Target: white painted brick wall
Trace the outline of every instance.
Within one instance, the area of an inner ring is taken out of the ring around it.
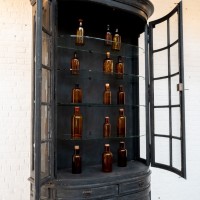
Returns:
[[[200,25],[199,21],[200,13],[200,0],[194,0],[192,1],[188,0],[183,0],[183,11],[184,33],[184,51],[185,73],[185,88],[188,89],[185,93],[186,105],[186,136],[187,170],[187,180],[183,179],[176,175],[170,172],[160,169],[152,168],[152,200],[158,200],[156,199],[167,200],[200,200],[200,172],[199,168],[200,164],[200,159],[198,158],[200,153],[200,136],[199,132],[200,128],[200,109],[199,105],[200,101],[200,43]],[[175,4],[179,2],[178,0],[169,0],[165,1],[157,0],[151,0],[155,7],[155,11],[153,15],[150,19],[150,21],[161,17],[169,12],[174,8]]]
[[[30,4],[28,0],[22,0],[18,1],[14,0],[0,0],[0,95],[1,93],[0,102],[0,200],[7,200],[11,199],[16,200],[29,200],[29,184],[28,179],[30,172],[30,138],[31,90],[31,20],[32,17]]]
[[[28,0],[0,0],[0,92],[1,96],[0,101],[0,156],[1,160],[0,165],[0,200],[29,200],[29,183],[27,179],[30,175],[29,171],[30,163],[30,140],[31,108],[31,23],[32,9]],[[185,68],[185,86],[188,90],[186,92],[186,111],[187,167],[187,181],[170,172],[163,170],[152,168],[152,200],[162,199],[163,200],[200,200],[200,159],[198,158],[200,153],[200,109],[199,105],[200,101],[200,49],[200,25],[199,21],[200,15],[200,0],[183,0],[184,10],[184,36]],[[156,10],[150,20],[156,19],[166,14],[173,9],[178,0],[169,0],[165,1],[157,0],[152,0]]]

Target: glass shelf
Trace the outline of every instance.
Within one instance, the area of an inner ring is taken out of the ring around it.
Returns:
[[[60,106],[69,107],[79,106],[82,107],[80,106],[87,107],[127,107],[132,108],[145,107],[145,105],[130,105],[116,104],[112,104],[108,105],[104,104],[90,103],[59,103],[56,105]]]
[[[81,142],[82,141],[97,140],[106,140],[104,141],[111,140],[127,140],[137,138],[143,137],[147,136],[145,134],[139,135],[132,135],[132,133],[128,133],[125,135],[129,135],[125,137],[121,137],[113,136],[107,138],[90,136],[86,136],[84,137],[83,135],[82,139],[73,139],[71,138],[71,134],[63,134],[64,138],[62,138],[62,140],[73,141],[77,142],[77,141]]]
[[[111,46],[106,46],[105,43],[105,39],[92,37],[90,36],[84,36],[84,38],[85,44],[81,46],[76,45],[75,43],[76,35],[60,35],[57,39],[57,47],[60,48],[67,49],[73,51],[79,51],[88,53],[93,54],[98,54],[105,55],[105,52],[109,51],[112,58],[113,57],[122,56],[123,58],[130,59],[134,57],[137,57],[144,54],[144,49],[135,45],[124,43],[122,41],[121,45],[121,49],[119,51],[113,50]],[[98,47],[102,47],[100,51]]]
[[[57,71],[61,73],[63,73],[69,78],[80,78],[92,80],[92,79],[99,80],[110,80],[112,78],[119,80],[122,80],[126,82],[131,82],[139,78],[143,80],[145,80],[145,77],[139,75],[129,74],[123,73],[125,74],[119,74],[114,72],[112,73],[104,73],[103,71],[99,71],[88,69],[81,69],[79,70],[79,74],[72,74],[72,69],[71,71],[70,67],[65,67],[67,68],[58,68]]]

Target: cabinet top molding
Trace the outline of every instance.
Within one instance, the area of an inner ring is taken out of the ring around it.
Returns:
[[[139,16],[146,20],[152,15],[154,11],[154,7],[150,0],[59,0],[62,1],[79,1],[83,2],[84,1],[86,2],[97,3],[112,7],[118,9],[124,10],[130,12]],[[33,6],[36,2],[36,0],[30,0],[31,5]],[[51,1],[60,1],[58,0],[48,0]]]

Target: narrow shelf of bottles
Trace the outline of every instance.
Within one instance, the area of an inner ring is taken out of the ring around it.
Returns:
[[[68,78],[73,79],[77,79],[77,78],[81,79],[96,80],[112,80],[112,79],[116,81],[116,80],[126,82],[131,82],[139,80],[137,79],[145,80],[145,77],[143,76],[133,74],[121,73],[111,72],[113,73],[106,73],[102,71],[93,70],[91,69],[85,69],[73,70],[69,67],[61,67],[57,69],[57,71]]]
[[[109,51],[111,54],[111,56],[122,56],[127,59],[131,59],[135,57],[142,56],[144,55],[144,49],[135,45],[130,44],[121,42],[121,46],[120,50],[114,50],[112,49],[112,45],[113,41],[110,41],[111,45],[105,45],[106,40],[101,38],[98,38],[90,36],[83,36],[84,41],[84,45],[76,45],[76,35],[59,35],[57,39],[57,48],[66,49],[70,50],[71,51],[79,51],[91,54],[95,54],[104,55],[106,51]],[[97,46],[102,48],[101,49],[100,51],[99,48],[96,48]]]
[[[62,140],[71,141],[79,142],[84,141],[95,140],[100,141],[100,140],[104,141],[115,140],[119,140],[119,141],[123,140],[127,140],[137,138],[145,137],[146,135],[147,134],[134,135],[130,135],[133,133],[127,133],[125,137],[113,136],[115,135],[108,137],[96,137],[92,135],[83,136],[82,138],[73,138],[72,139],[71,134],[63,134],[64,138],[63,136]]]
[[[69,107],[73,107],[77,106],[82,107],[125,107],[129,109],[131,109],[132,107],[132,109],[140,107],[145,107],[145,105],[135,105],[119,104],[108,104],[92,103],[59,103],[61,102],[57,103],[58,106]]]

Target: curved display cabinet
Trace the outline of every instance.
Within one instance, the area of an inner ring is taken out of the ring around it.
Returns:
[[[40,0],[36,1],[30,0],[33,7],[33,104],[32,154],[31,176],[29,179],[31,183],[31,199],[37,200],[42,199],[76,200],[87,199],[128,200],[151,200],[150,165],[167,169],[185,177],[184,99],[184,90],[180,89],[183,85],[183,75],[181,21],[181,3],[169,14],[161,19],[147,25],[147,20],[152,14],[154,9],[152,3],[147,0]],[[157,53],[165,50],[168,52],[167,75],[159,77],[154,77],[156,66],[155,60]],[[156,97],[155,86],[159,81],[167,79],[168,85],[168,105],[156,105]],[[163,22],[167,22],[167,45],[157,50],[154,45],[155,36],[153,30]],[[169,134],[162,134],[162,129],[158,132],[156,118],[158,109],[166,111],[166,107],[169,111]],[[168,162],[159,162],[157,155],[161,151],[157,148],[163,139],[168,141],[169,151]],[[115,39],[110,40],[111,46],[105,45],[105,36],[108,25],[112,36],[118,32],[121,38],[120,48],[117,50],[112,47]],[[174,15],[178,16],[178,39],[172,42],[170,40],[170,20]],[[173,126],[172,121],[174,108],[180,109],[180,136],[173,135]],[[180,65],[177,72],[171,72],[171,49],[177,45],[179,56],[177,58]],[[179,102],[173,105],[172,83],[175,76],[179,78]],[[128,153],[121,154],[125,150],[120,149],[121,155],[126,156],[127,164],[119,168],[118,153],[122,140]],[[77,30],[81,23],[84,30],[83,45],[77,45],[76,41],[77,35]],[[174,147],[177,141],[180,146],[180,164],[173,163]],[[124,63],[122,74],[118,73],[116,65],[119,61]],[[110,58],[113,63],[113,70],[110,65],[105,67],[104,62]],[[117,99],[119,90],[124,92],[121,100]],[[79,96],[75,97],[73,91],[78,88]],[[104,123],[111,123],[105,127]]]

